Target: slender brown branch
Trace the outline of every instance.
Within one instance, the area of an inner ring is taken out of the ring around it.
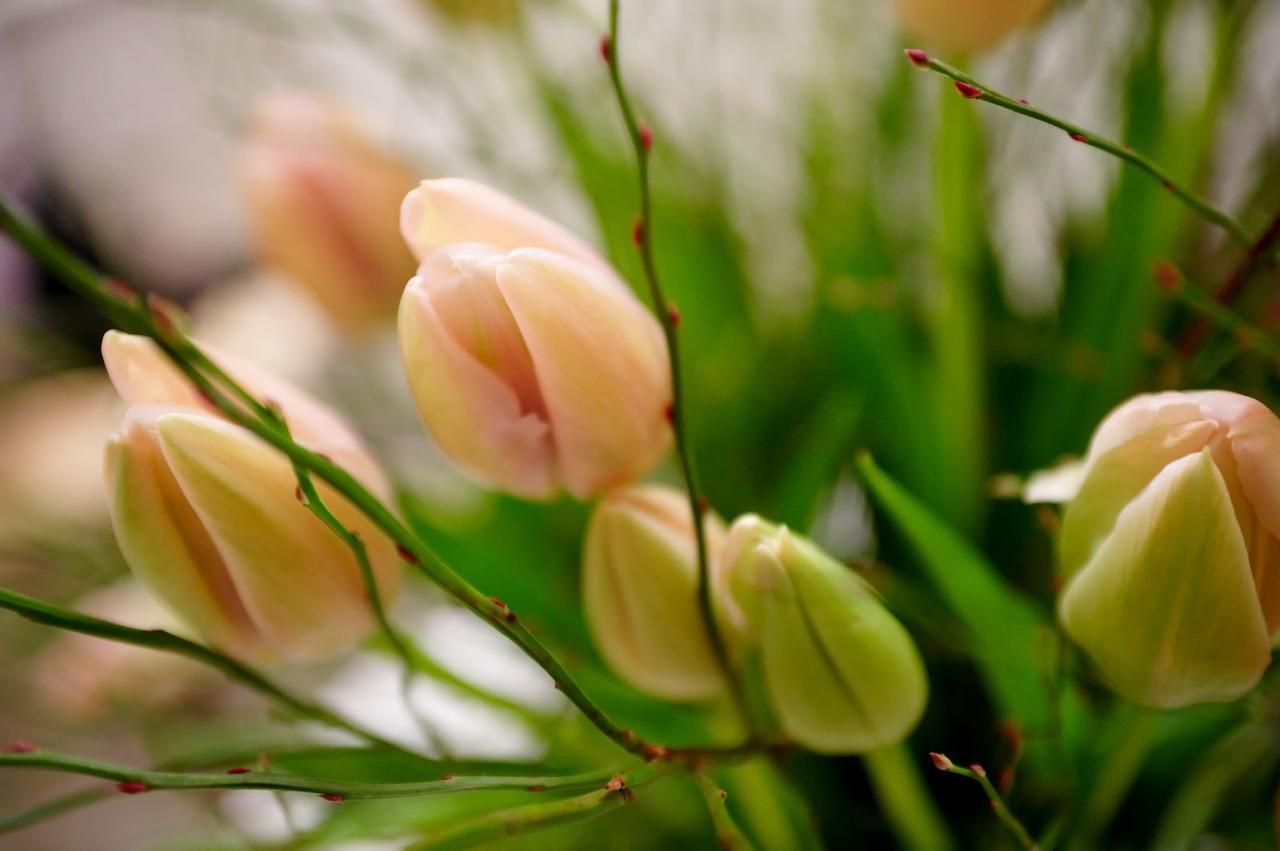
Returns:
[[[944,754],[930,753],[933,763],[939,770],[969,778],[977,782],[987,797],[993,811],[1025,851],[1040,851],[1040,846],[1031,836],[1019,820],[1008,807],[999,792],[990,781],[983,766],[975,763],[969,767],[957,766]]]
[[[1244,255],[1224,280],[1212,297],[1215,302],[1222,305],[1228,305],[1238,298],[1253,277],[1271,257],[1280,243],[1280,212],[1276,213],[1268,226],[1258,238],[1252,242]],[[1191,355],[1203,343],[1210,324],[1207,318],[1201,317],[1187,329],[1178,342],[1178,352],[1185,357]]]

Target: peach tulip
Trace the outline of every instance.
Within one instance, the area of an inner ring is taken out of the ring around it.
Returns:
[[[956,54],[964,54],[990,47],[1012,31],[1039,18],[1050,5],[1052,0],[968,0],[962,3],[955,0],[893,0],[894,11],[903,29],[913,38],[922,39],[924,46],[935,47]]]

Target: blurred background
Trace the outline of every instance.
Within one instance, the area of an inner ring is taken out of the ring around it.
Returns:
[[[1016,499],[1021,477],[1081,451],[1097,420],[1122,397],[1143,389],[1217,385],[1277,402],[1274,366],[1216,328],[1185,345],[1196,322],[1153,284],[1152,264],[1168,257],[1196,284],[1213,290],[1239,259],[1240,249],[1143,175],[1053,129],[957,96],[947,81],[912,69],[901,48],[924,46],[991,86],[1143,151],[1258,234],[1280,208],[1280,4],[1266,0],[1063,0],[987,50],[965,55],[900,26],[890,0],[653,0],[623,3],[623,65],[641,115],[653,126],[657,263],[681,312],[693,437],[703,485],[722,516],[753,510],[807,531],[874,581],[926,651],[934,701],[910,747],[1001,765],[1016,747],[980,688],[959,627],[893,534],[876,520],[850,469],[863,447],[1047,611],[1052,603],[1051,514]],[[586,506],[527,504],[482,490],[452,470],[422,431],[403,383],[394,340],[394,304],[413,267],[397,235],[398,199],[421,178],[464,175],[493,185],[566,224],[603,249],[633,285],[642,283],[629,234],[637,203],[633,164],[597,45],[606,25],[604,0],[231,0],[6,0],[0,6],[0,183],[49,229],[109,273],[185,306],[197,337],[294,379],[348,414],[400,485],[404,515],[477,586],[506,600],[560,654],[591,695],[637,731],[664,741],[696,742],[713,726],[715,710],[664,705],[623,686],[595,656],[578,606],[577,563]],[[102,444],[122,413],[97,354],[105,322],[0,239],[0,585],[139,626],[165,626],[167,616],[132,584],[110,532],[100,469]],[[334,766],[321,732],[285,723],[252,695],[184,662],[43,629],[0,614],[0,741],[19,739],[128,762],[183,764],[295,740],[296,751],[269,755],[281,766]],[[157,794],[92,803],[0,839],[0,846],[27,849],[130,848],[393,847],[406,827],[506,803],[501,794],[327,807],[308,795]],[[485,627],[418,582],[394,612],[432,658],[414,697],[456,756],[566,768],[600,763],[611,753],[530,664]],[[804,847],[796,823],[812,823],[829,847],[895,847],[858,760],[796,755],[744,767],[724,783],[775,847]],[[703,848],[712,835],[696,795],[673,784],[604,819],[513,842],[531,847]],[[1145,767],[1105,846],[1140,848],[1163,823],[1188,766],[1247,710],[1192,712]],[[385,649],[375,646],[336,665],[283,672],[285,680],[410,744],[423,744]],[[1270,847],[1274,758],[1227,783],[1205,826],[1220,847]],[[1002,847],[977,789],[932,774],[927,779],[962,847]],[[0,774],[0,810],[14,811],[94,786],[79,778]],[[1264,330],[1280,317],[1272,267],[1236,303]],[[1030,778],[1019,803],[1037,825],[1053,810],[1054,782]]]

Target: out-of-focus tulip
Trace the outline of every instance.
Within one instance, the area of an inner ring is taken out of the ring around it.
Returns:
[[[92,723],[117,706],[124,705],[146,711],[161,712],[189,700],[200,699],[226,681],[208,667],[185,657],[75,633],[64,633],[53,640],[34,660],[34,686],[47,710],[75,723]],[[78,611],[139,629],[160,629],[180,633],[181,627],[174,616],[147,594],[138,583],[128,580],[96,591],[74,605]]]
[[[1109,684],[1121,695],[1140,704],[1161,707],[1235,698],[1253,687],[1269,663],[1272,640],[1280,623],[1280,419],[1258,401],[1226,391],[1140,395],[1115,409],[1098,428],[1089,447],[1083,484],[1065,513],[1060,541],[1060,567],[1065,586],[1059,601],[1059,615],[1067,634],[1089,654]]]
[[[618,674],[643,691],[668,700],[688,701],[707,699],[721,692],[725,685],[709,641],[698,603],[698,572],[696,543],[687,496],[664,486],[634,486],[613,492],[596,508],[589,523],[584,548],[582,581],[585,614],[598,650]],[[724,526],[717,516],[704,517],[709,557],[714,561],[724,538]]]
[[[349,548],[295,498],[296,476],[287,458],[248,431],[212,415],[190,410],[136,404],[131,408],[121,429],[107,445],[105,469],[117,539],[135,575],[213,647],[259,663],[317,660],[351,646],[372,628],[373,620],[358,565]],[[399,583],[399,562],[393,547],[360,512],[330,489],[317,483],[328,507],[364,541],[383,597],[392,598]]]
[[[101,461],[101,444],[111,433],[125,408],[99,370],[84,370],[37,379],[7,390],[0,412],[0,536],[30,532],[31,523],[48,523],[74,527],[106,526],[107,503],[97,484]]]
[[[490,246],[451,245],[430,255],[406,289],[400,311],[400,340],[404,365],[418,409],[440,447],[461,467],[499,488],[527,498],[547,498],[564,489],[581,499],[641,476],[658,461],[669,441],[668,408],[672,398],[665,342],[657,323],[638,301],[598,269],[552,251],[525,247],[506,254]]]
[[[928,44],[953,53],[967,53],[989,47],[1017,28],[1036,20],[1050,5],[1053,0],[970,0],[964,3],[953,0],[893,0],[894,11],[903,29]]]
[[[767,693],[782,730],[799,744],[822,753],[859,753],[897,742],[912,730],[924,711],[928,688],[923,666],[913,640],[864,580],[805,538],[753,515],[745,515],[733,523],[721,554],[732,599],[749,626],[746,638],[760,664]]]
[[[355,115],[333,100],[297,94],[271,96],[260,103],[251,117],[251,131],[240,153],[239,170],[248,205],[251,233],[263,261],[314,296],[340,328],[361,331],[392,321],[403,284],[413,274],[414,260],[397,235],[396,225],[401,199],[414,182],[412,171],[372,139]]]
[[[508,24],[515,20],[519,14],[518,0],[428,0],[428,5],[443,14],[458,21],[500,25]]]
[[[401,214],[401,230],[406,242],[419,259],[425,261],[438,249],[454,243],[483,243],[505,252],[523,248],[539,248],[560,253],[607,274],[610,281],[625,289],[612,268],[585,242],[562,226],[487,185],[461,178],[424,180],[404,198]]]

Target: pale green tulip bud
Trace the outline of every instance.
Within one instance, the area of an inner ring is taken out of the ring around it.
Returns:
[[[640,477],[658,462],[670,442],[669,408],[672,397],[665,341],[656,320],[616,279],[560,253],[528,247],[505,253],[486,245],[450,245],[431,254],[405,290],[400,311],[400,341],[405,370],[420,414],[442,450],[463,469],[491,485],[526,498],[548,498],[564,490],[579,498],[587,498]]]
[[[121,429],[107,445],[105,469],[115,530],[123,554],[137,578],[213,647],[257,663],[316,660],[348,648],[369,633],[374,623],[359,567],[352,551],[295,497],[296,477],[288,459],[247,430],[211,415],[195,411],[142,405],[131,408]],[[321,494],[334,514],[364,541],[383,598],[390,599],[398,587],[399,561],[393,547],[360,512],[326,486],[319,485]]]
[[[1127,699],[1148,706],[1171,708],[1204,701],[1235,699],[1253,687],[1269,664],[1272,641],[1280,622],[1280,420],[1258,401],[1234,393],[1207,391],[1137,396],[1115,410],[1100,425],[1091,442],[1081,488],[1065,512],[1060,543],[1060,575],[1065,585],[1057,608],[1066,633],[1090,656],[1109,685]]]
[[[783,732],[799,744],[821,753],[861,753],[900,741],[916,726],[924,710],[928,687],[923,665],[912,638],[863,579],[802,536],[750,514],[733,523],[721,555],[733,601],[749,626],[748,640],[755,649],[767,695]]]
[[[590,520],[584,546],[582,576],[583,600],[588,624],[600,654],[621,677],[648,694],[674,701],[694,701],[712,698],[724,689],[723,677],[711,647],[699,607],[697,550],[688,498],[684,493],[662,486],[637,486],[615,491],[597,506]],[[724,526],[719,517],[709,514],[703,518],[709,557],[714,558],[723,542]]]

